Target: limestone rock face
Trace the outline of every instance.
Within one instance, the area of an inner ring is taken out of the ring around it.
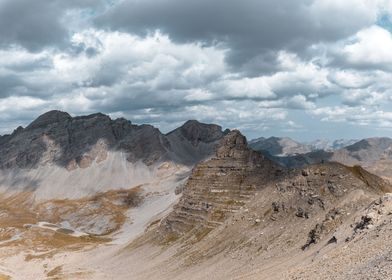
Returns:
[[[148,165],[161,161],[170,160],[187,164],[192,164],[212,154],[216,144],[224,135],[220,126],[203,124],[196,121],[189,121],[178,129],[167,135],[162,134],[157,128],[149,125],[135,125],[122,118],[112,120],[109,116],[99,113],[86,116],[72,117],[67,112],[51,111],[40,116],[25,128],[19,127],[10,135],[0,136],[0,169],[23,168],[34,168],[39,165],[54,164],[66,167],[71,170],[78,167],[86,168],[94,162],[102,161],[105,157],[105,149],[124,152],[127,156],[127,160],[131,162],[141,161]]]

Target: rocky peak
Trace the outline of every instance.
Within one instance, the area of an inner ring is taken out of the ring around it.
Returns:
[[[161,139],[162,134],[158,130],[156,131],[150,127],[140,126],[134,126],[129,122],[123,119],[112,120],[109,116],[101,113],[97,113],[85,116],[72,117],[67,113],[54,110],[46,113],[40,116],[24,129],[19,127],[12,135],[0,138],[0,168],[33,168],[43,164],[54,164],[65,167],[68,167],[70,163],[77,165],[87,157],[94,159],[92,152],[95,146],[103,141],[106,144],[105,149],[110,150],[120,150],[126,153],[129,161],[141,161],[152,163],[160,159],[165,156],[166,150]],[[53,156],[48,159],[44,160],[49,148]]]
[[[94,162],[95,157],[93,151],[97,144],[105,142],[104,150],[124,152],[128,161],[133,162],[142,161],[149,166],[160,161],[170,160],[178,163],[192,165],[213,155],[217,142],[228,132],[223,132],[220,126],[212,124],[205,124],[194,121],[188,121],[181,127],[166,135],[162,134],[158,129],[150,125],[134,125],[129,121],[123,118],[113,120],[106,114],[98,113],[82,116],[71,117],[68,113],[54,110],[40,116],[24,129],[20,127],[10,135],[0,137],[0,169],[25,168],[35,168],[41,165],[54,164],[64,167],[72,166],[76,168],[88,157],[90,162]],[[49,151],[52,156],[44,157]]]
[[[365,150],[384,150],[388,148],[392,145],[392,139],[384,137],[385,138],[370,138],[364,139],[351,145],[346,147],[346,149],[350,152],[359,152]]]
[[[263,157],[261,153],[251,150],[247,145],[247,140],[237,129],[228,133],[220,142],[217,147],[216,156],[208,160],[203,161],[196,166],[184,188],[182,197],[179,203],[174,210],[162,223],[161,229],[164,233],[160,236],[167,242],[166,238],[173,240],[189,232],[194,236],[199,236],[200,238],[219,225],[232,213],[237,211],[250,199],[254,196],[257,189],[262,187],[275,176],[277,167],[274,163]]]
[[[45,127],[51,124],[67,121],[73,118],[68,114],[68,113],[56,110],[52,110],[43,114],[40,116],[29,125],[26,129],[32,129],[41,127]]]
[[[238,130],[234,130],[230,132],[220,141],[220,142],[217,149],[216,155],[218,158],[231,157],[239,157],[245,153],[249,152],[250,151],[248,147],[246,137],[241,134]]]
[[[191,145],[197,146],[200,142],[209,143],[214,142],[222,138],[224,133],[222,131],[222,127],[218,125],[201,123],[195,120],[189,120],[183,124],[180,128],[176,129],[168,134],[175,134],[180,135],[193,144]]]
[[[23,131],[25,129],[21,126],[18,127],[14,130],[12,134],[14,135],[19,133]]]
[[[226,135],[220,142],[216,151],[217,158],[229,158],[249,160],[251,157],[255,160],[263,157],[260,153],[252,150],[248,147],[248,143],[245,136],[244,136],[237,130],[233,130]]]

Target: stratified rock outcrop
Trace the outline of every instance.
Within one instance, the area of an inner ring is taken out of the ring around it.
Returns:
[[[267,159],[260,153],[254,151],[248,148],[246,138],[238,131],[232,131],[225,136],[219,144],[216,152],[216,156],[207,161],[198,164],[194,169],[184,189],[182,198],[174,210],[163,222],[161,227],[167,240],[175,239],[187,233],[191,232],[197,239],[202,237],[215,227],[223,222],[229,214],[238,211],[254,194],[257,189],[263,188],[266,183],[274,177],[278,169],[276,165]]]

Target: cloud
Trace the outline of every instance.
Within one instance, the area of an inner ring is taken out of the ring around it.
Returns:
[[[60,109],[75,114],[86,114],[99,111],[114,116],[124,116],[137,123],[152,123],[166,131],[189,119],[218,123],[226,127],[239,128],[254,136],[290,133],[295,136],[312,135],[338,123],[352,127],[364,126],[384,128],[390,124],[389,113],[392,104],[391,57],[392,38],[387,26],[378,26],[380,16],[390,15],[391,1],[383,0],[320,0],[280,1],[254,0],[237,1],[233,0],[192,0],[185,2],[179,0],[67,1],[49,1],[38,0],[33,4],[26,0],[0,0],[0,117],[2,121],[0,131],[11,131],[16,125],[25,124],[48,109]]]
[[[367,127],[382,129],[392,129],[392,112],[381,110],[374,110],[370,108],[364,106],[356,107],[352,107],[345,106],[341,107],[327,107],[319,108],[313,111],[314,114],[318,116],[322,116],[322,121],[328,122],[347,123],[352,124],[356,126]]]
[[[10,46],[20,46],[32,51],[39,51],[46,47],[65,47],[68,43],[72,24],[65,19],[72,18],[73,13],[77,13],[82,9],[97,9],[104,5],[104,1],[83,0],[79,1],[70,0],[65,1],[55,0],[50,1],[42,0],[0,0],[0,47],[6,48]]]
[[[225,60],[226,50],[213,46],[206,46],[199,43],[175,43],[166,35],[156,33],[143,37],[120,32],[111,32],[93,29],[88,29],[74,34],[69,43],[75,47],[80,47],[77,52],[50,50],[32,53],[24,49],[14,48],[0,52],[0,81],[3,97],[32,98],[36,100],[46,99],[45,106],[40,103],[31,103],[33,107],[30,111],[44,110],[48,107],[57,108],[76,114],[90,113],[98,111],[119,115],[123,114],[135,120],[157,123],[159,119],[170,127],[174,123],[179,123],[188,118],[207,118],[209,121],[248,128],[255,127],[261,117],[271,123],[263,122],[262,129],[284,127],[279,122],[288,123],[289,110],[307,111],[316,116],[322,101],[327,98],[340,98],[341,103],[351,106],[359,106],[365,102],[370,106],[375,106],[384,101],[385,90],[390,84],[386,73],[359,73],[352,71],[340,71],[320,66],[311,61],[306,61],[294,53],[282,51],[277,54],[277,64],[280,71],[255,77],[247,77],[231,72]],[[323,119],[328,119],[326,110],[323,114]],[[94,54],[89,53],[88,49],[95,49]],[[204,112],[197,115],[197,110]],[[229,121],[232,117],[236,121]],[[347,91],[355,89],[359,91]]]
[[[0,3],[0,45],[6,46],[10,44],[15,44],[23,46],[31,50],[37,50],[44,46],[65,43],[67,36],[67,31],[62,25],[58,16],[61,12],[57,6],[51,1],[39,0],[35,1],[13,0],[2,0]]]
[[[312,99],[324,93],[318,86],[325,78],[326,73],[311,64],[300,62],[296,55],[281,53],[281,65],[286,71],[255,78],[242,77],[230,72],[224,60],[225,50],[196,43],[177,44],[171,41],[167,36],[157,33],[147,37],[140,37],[124,33],[91,29],[74,34],[71,44],[84,47],[77,54],[54,50],[31,53],[26,50],[15,48],[0,52],[0,57],[5,57],[0,63],[0,74],[4,97],[27,98],[34,100],[46,100],[44,107],[41,102],[32,103],[30,112],[34,112],[51,107],[59,108],[76,114],[100,111],[131,116],[135,119],[155,122],[153,115],[167,121],[171,112],[178,122],[182,122],[186,118],[200,118],[210,116],[210,121],[230,123],[235,126],[235,122],[223,121],[230,116],[243,126],[254,118],[262,117],[269,120],[284,119],[287,115],[284,109],[299,109],[310,108],[314,106]],[[93,47],[96,51],[93,56],[84,51]],[[4,106],[0,112],[7,115],[8,109]],[[17,104],[13,106],[15,110],[25,110]],[[195,114],[198,109],[205,110],[203,114]],[[14,74],[15,80],[9,79]],[[290,86],[296,91],[289,91]]]
[[[332,72],[328,77],[329,81],[336,84],[337,85],[342,88],[353,89],[364,88],[370,86],[374,81],[374,75],[371,73],[362,73],[348,70],[344,70],[340,71],[339,70]]]
[[[374,22],[377,17],[379,6],[377,1],[350,0],[346,1],[328,0],[303,0],[299,1],[281,0],[277,1],[257,0],[238,1],[234,0],[193,0],[184,2],[180,0],[125,0],[100,17],[96,18],[96,23],[103,28],[109,27],[113,30],[120,30],[141,35],[153,33],[157,30],[169,35],[175,42],[203,42],[211,45],[223,45],[230,50],[226,58],[230,65],[237,70],[242,70],[253,73],[275,71],[276,52],[283,50],[293,50],[300,51],[312,43],[324,41],[335,41],[351,35]]]
[[[386,67],[392,70],[389,66],[392,62],[392,55],[391,51],[392,47],[392,36],[390,32],[385,29],[378,26],[372,26],[357,33],[353,39],[353,43],[346,45],[341,53],[346,57],[348,63],[356,66],[360,66],[382,68]]]

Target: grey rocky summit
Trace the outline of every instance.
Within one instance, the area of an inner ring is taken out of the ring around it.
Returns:
[[[34,168],[41,164],[55,164],[66,167],[72,164],[78,166],[83,164],[85,154],[90,152],[96,145],[102,145],[106,149],[124,152],[127,156],[127,160],[131,162],[141,161],[148,165],[161,161],[170,160],[186,164],[192,164],[210,155],[213,151],[215,145],[224,134],[220,126],[200,123],[196,121],[188,121],[181,127],[166,135],[162,133],[156,128],[150,125],[135,125],[123,118],[112,120],[109,116],[99,113],[86,116],[73,117],[65,112],[54,110],[40,116],[25,128],[19,127],[10,135],[0,136],[0,169],[21,168]]]

